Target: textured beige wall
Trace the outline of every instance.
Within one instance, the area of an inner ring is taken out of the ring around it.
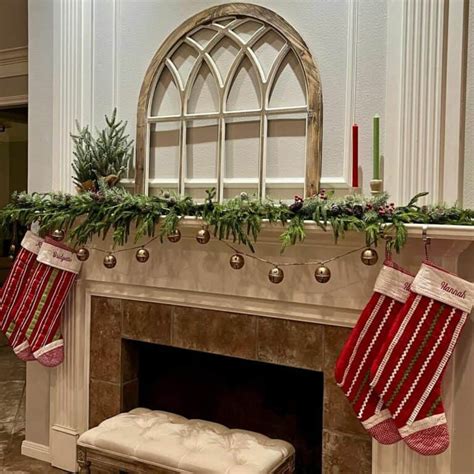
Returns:
[[[27,94],[28,88],[28,76],[20,76],[16,77],[0,78],[0,97],[5,97],[16,96],[20,95]]]
[[[28,31],[27,24],[28,4],[27,0],[0,0],[0,50],[26,46],[28,42]]]

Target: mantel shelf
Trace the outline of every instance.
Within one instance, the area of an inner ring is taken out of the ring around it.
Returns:
[[[426,225],[427,231],[427,236],[438,239],[451,240],[474,241],[474,226],[452,225],[428,224],[405,224],[410,238],[422,238],[422,230]],[[324,231],[312,221],[305,221],[305,229],[311,233],[321,233],[319,234],[332,233],[329,224],[327,232]],[[185,217],[182,223],[186,228],[199,227],[203,225],[202,219],[193,217]],[[262,231],[277,231],[282,232],[283,227],[280,222],[271,224],[264,219],[262,227]],[[358,233],[347,231],[348,235]]]

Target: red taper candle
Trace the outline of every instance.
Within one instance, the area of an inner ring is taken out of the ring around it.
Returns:
[[[358,169],[358,125],[353,123],[352,130],[352,186],[354,188],[359,188]]]

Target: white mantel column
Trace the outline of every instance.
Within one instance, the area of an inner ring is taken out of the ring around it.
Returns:
[[[91,123],[92,97],[92,47],[93,5],[91,0],[62,0],[54,2],[54,22],[56,34],[54,44],[54,82],[52,184],[54,190],[74,193],[71,166],[73,144],[69,134],[75,131],[75,120],[82,125]],[[87,407],[83,390],[87,390],[83,382],[87,377],[85,373],[87,368],[84,363],[85,329],[83,301],[81,297],[76,298],[72,291],[64,309],[62,330],[65,341],[65,356],[63,364],[51,372],[50,407],[50,458],[52,465],[71,472],[76,471],[76,441],[79,434],[87,428]],[[81,294],[78,287],[75,294]]]
[[[76,120],[83,126],[91,123],[91,114],[93,97],[92,92],[92,47],[93,5],[91,0],[62,0],[54,2],[54,17],[55,33],[54,48],[52,52],[54,56],[54,72],[53,139],[52,174],[52,184],[53,190],[67,192],[74,192],[74,186],[71,178],[72,174],[73,143],[70,137],[71,132],[76,132]]]
[[[465,51],[463,47],[465,37],[464,18],[467,13],[462,0],[421,0],[417,1],[391,0],[388,7],[387,42],[387,66],[385,128],[385,155],[384,172],[385,188],[397,203],[407,202],[415,193],[428,190],[430,194],[424,202],[436,203],[445,201],[454,203],[462,193],[461,171],[462,167],[463,93],[464,87],[462,70],[465,66]]]

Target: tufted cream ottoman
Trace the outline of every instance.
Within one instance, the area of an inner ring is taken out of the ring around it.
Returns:
[[[119,472],[143,472],[161,474],[172,473],[241,474],[259,474],[264,473],[289,474],[294,472],[294,447],[285,441],[271,439],[263,435],[253,432],[228,428],[222,425],[201,420],[192,420],[167,412],[137,408],[127,413],[123,413],[106,420],[96,427],[82,434],[78,441],[78,460],[84,472],[114,473]]]

